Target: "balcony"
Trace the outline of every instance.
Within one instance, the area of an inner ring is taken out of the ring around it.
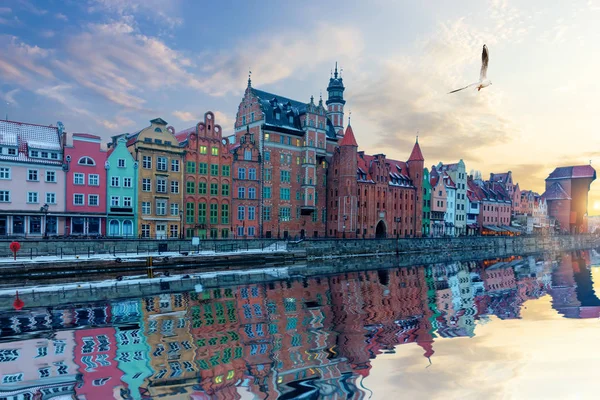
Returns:
[[[132,214],[133,212],[133,208],[131,207],[110,207],[110,213],[127,214]]]

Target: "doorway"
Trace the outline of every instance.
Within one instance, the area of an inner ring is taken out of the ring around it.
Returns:
[[[382,219],[377,225],[376,228],[376,233],[375,231],[376,238],[385,238],[386,236],[386,228],[385,224]]]

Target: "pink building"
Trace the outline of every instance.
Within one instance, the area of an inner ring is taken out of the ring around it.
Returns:
[[[480,180],[472,180],[468,185],[480,202],[480,212],[478,222],[479,229],[486,229],[495,231],[496,227],[505,227],[510,225],[511,221],[511,198],[504,186],[495,182],[484,182]]]
[[[106,183],[106,174],[105,163],[107,156],[106,148],[102,144],[100,136],[82,133],[74,133],[67,139],[64,149],[64,162],[66,170],[66,210],[65,233],[69,235],[93,235],[106,234],[106,212],[107,208],[106,189],[108,183],[113,187],[131,187],[133,183],[133,177],[129,178],[112,177],[112,182]],[[131,207],[133,199],[125,197],[119,200],[124,204],[110,204],[116,207]]]
[[[75,394],[75,387],[80,381],[80,376],[78,372],[78,367],[73,361],[74,340],[73,331],[58,331],[52,340],[42,338],[0,343],[0,398],[21,399],[53,398],[64,396],[59,398],[72,398]]]
[[[98,328],[78,330],[75,331],[75,342],[74,355],[75,363],[79,366],[79,370],[83,375],[83,382],[77,390],[78,399],[84,400],[99,399],[109,399],[113,398],[113,388],[121,384],[121,377],[123,373],[118,367],[116,359],[116,351],[115,328],[103,327],[105,328]]]
[[[430,211],[431,209],[430,221],[431,225],[430,230],[432,236],[436,237],[445,235],[445,214],[447,210],[447,197],[446,186],[443,179],[441,179],[436,169],[432,167],[430,175],[431,193],[431,204]]]

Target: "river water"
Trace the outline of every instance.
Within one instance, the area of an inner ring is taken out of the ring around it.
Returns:
[[[0,399],[277,399],[419,399],[423,398],[466,399],[597,398],[597,374],[600,369],[600,271],[594,250],[545,255],[429,265],[294,279],[283,281],[83,304],[67,304],[54,308],[30,309],[0,314]]]

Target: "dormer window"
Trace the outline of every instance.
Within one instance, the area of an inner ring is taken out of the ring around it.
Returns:
[[[162,140],[160,139],[154,139],[154,142],[157,144],[162,144]]]
[[[144,137],[144,142],[147,143],[152,143],[152,138],[146,137],[145,139]]]
[[[96,165],[93,159],[89,157],[85,156],[79,159],[78,164],[81,165],[93,166]]]
[[[8,155],[16,155],[17,153],[17,149],[13,148],[9,148],[7,149],[8,151]]]
[[[292,124],[294,123],[294,117],[290,115],[289,118],[289,123]]]
[[[275,111],[275,116],[276,120],[280,120],[280,113],[277,109],[277,111]]]
[[[162,132],[162,129],[158,127],[153,131],[158,132]]]

